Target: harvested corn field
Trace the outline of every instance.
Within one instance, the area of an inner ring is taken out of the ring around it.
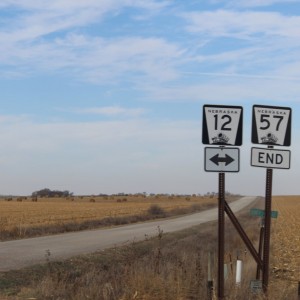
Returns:
[[[123,224],[146,220],[148,219],[192,212],[211,207],[216,204],[216,198],[193,196],[157,196],[150,197],[130,195],[131,196],[81,197],[59,198],[40,198],[36,199],[29,197],[4,199],[1,203],[0,222],[1,239],[19,238],[44,234],[86,229],[94,226]]]
[[[300,196],[277,196],[273,198],[273,210],[277,210],[279,212],[278,219],[273,224],[273,231],[272,242],[273,246],[272,253],[273,258],[272,265],[272,275],[274,287],[281,287],[281,289],[291,290],[297,290],[297,286],[300,279],[300,230],[299,232],[300,224]]]

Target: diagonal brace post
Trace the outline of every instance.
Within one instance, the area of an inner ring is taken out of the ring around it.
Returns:
[[[262,271],[263,268],[263,263],[252,243],[243,229],[235,216],[227,202],[225,200],[225,211],[234,226],[238,232],[243,241],[255,260],[257,264]]]

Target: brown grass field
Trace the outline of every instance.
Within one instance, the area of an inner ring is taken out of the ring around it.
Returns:
[[[213,256],[213,278],[215,288],[217,277],[217,222],[211,222],[197,227],[171,234],[165,234],[158,229],[157,237],[137,243],[131,242],[119,248],[110,249],[96,253],[73,258],[62,262],[51,262],[51,252],[45,259],[46,264],[17,271],[13,271],[0,274],[0,299],[62,299],[79,300],[83,299],[116,300],[185,300],[210,299],[207,295],[207,270],[208,252]],[[256,267],[254,261],[228,219],[225,224],[226,228],[225,247],[226,254],[225,261],[228,265],[228,276],[225,281],[225,295],[228,300],[250,299],[254,300],[298,300],[298,281],[300,281],[299,266],[300,249],[299,236],[300,196],[291,196],[287,197],[275,196],[272,202],[272,209],[280,211],[278,219],[272,219],[270,282],[268,299],[263,294],[257,295],[251,293],[249,288],[250,280],[255,279]],[[242,226],[257,249],[260,224],[260,218],[248,216],[250,208],[236,215]],[[243,273],[241,285],[235,286],[235,267],[237,256],[243,261]],[[261,208],[264,202],[262,198],[254,205]],[[216,299],[216,289],[212,299]]]
[[[1,207],[0,214],[0,236],[1,240],[5,240],[15,238],[20,238],[38,235],[91,228],[103,225],[115,225],[145,220],[159,216],[149,216],[149,208],[154,205],[158,205],[166,215],[161,214],[161,217],[192,212],[208,208],[216,204],[216,198],[203,197],[197,196],[160,196],[146,197],[142,195],[124,196],[95,197],[90,196],[84,197],[58,198],[38,198],[38,202],[33,202],[32,198],[18,197],[6,202],[4,198],[0,203]]]

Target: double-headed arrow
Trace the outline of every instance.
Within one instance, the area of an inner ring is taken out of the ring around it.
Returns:
[[[233,162],[234,160],[233,158],[226,154],[225,153],[225,157],[220,157],[219,154],[217,154],[211,158],[210,159],[214,164],[219,165],[219,163],[224,162],[225,162],[225,166],[226,166]]]

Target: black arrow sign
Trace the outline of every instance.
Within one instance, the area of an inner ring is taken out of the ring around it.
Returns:
[[[225,153],[225,157],[219,157],[219,154],[217,154],[211,158],[210,159],[214,164],[219,165],[219,163],[224,162],[225,162],[225,166],[226,166],[233,162],[234,160],[233,158],[226,154]]]

